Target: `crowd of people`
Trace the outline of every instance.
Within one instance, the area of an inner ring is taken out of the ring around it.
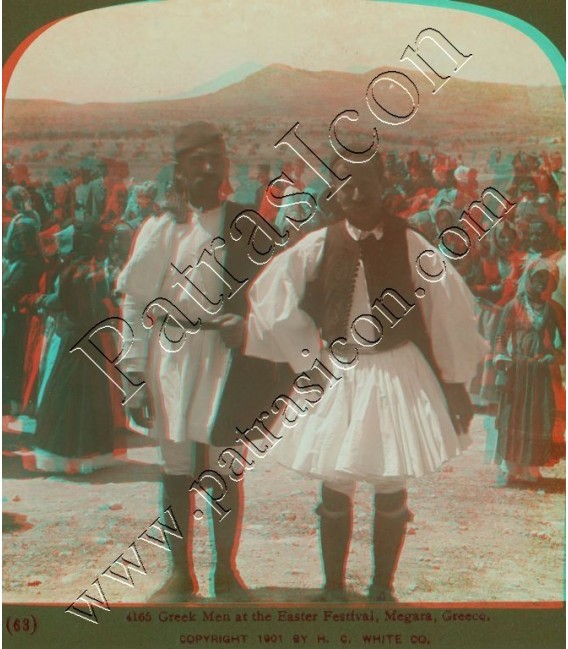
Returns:
[[[66,170],[57,181],[35,181],[25,163],[4,164],[3,206],[4,382],[3,413],[9,420],[24,414],[37,420],[37,469],[79,473],[112,463],[124,452],[117,445],[117,432],[128,426],[121,408],[103,374],[66,351],[96,322],[119,312],[120,298],[115,279],[126,261],[136,232],[146,220],[159,214],[173,191],[173,178],[161,173],[159,178],[137,182],[131,180],[127,161],[87,157],[73,170]],[[494,149],[483,169],[483,183],[476,169],[465,165],[460,157],[415,151],[402,154],[392,151],[384,154],[386,188],[382,205],[434,243],[444,229],[457,224],[460,214],[490,185],[502,192],[516,207],[455,266],[476,298],[480,331],[491,348],[469,388],[475,406],[494,417],[498,433],[497,460],[503,470],[498,479],[507,484],[538,478],[538,469],[556,460],[563,442],[565,412],[562,364],[564,339],[565,215],[565,171],[561,154],[519,152],[511,156]],[[255,171],[241,164],[222,184],[222,198],[252,205],[279,230],[285,227],[285,210],[274,207],[265,190],[275,171],[263,163]],[[326,186],[300,161],[284,164],[281,171],[294,181],[294,191],[307,191],[317,197]],[[297,234],[297,239],[335,221],[334,213],[320,208]],[[114,341],[101,339],[100,345],[112,346]]]
[[[220,508],[212,507],[215,597],[250,598],[237,568],[236,555],[243,509],[242,477],[254,463],[243,447],[262,457],[268,439],[289,438],[274,453],[280,464],[321,482],[321,499],[317,509],[325,581],[319,601],[345,601],[345,568],[349,551],[355,483],[366,482],[374,487],[373,577],[368,591],[370,601],[395,601],[394,576],[411,512],[407,504],[407,479],[429,475],[468,447],[473,403],[493,421],[498,435],[493,460],[500,466],[496,482],[503,487],[540,479],[539,468],[555,463],[564,454],[564,279],[565,169],[559,155],[493,152],[482,174],[449,155],[389,152],[355,168],[340,158],[332,163],[336,179],[353,176],[332,201],[323,199],[329,188],[298,159],[275,170],[260,164],[255,179],[243,164],[231,175],[223,133],[209,122],[192,122],[175,135],[172,175],[133,183],[126,162],[88,158],[58,183],[33,181],[25,164],[5,165],[3,196],[3,282],[4,420],[7,425],[23,414],[36,420],[33,470],[66,474],[87,473],[124,459],[126,434],[132,424],[153,426],[162,457],[162,507],[173,507],[184,538],[172,548],[170,576],[150,600],[156,602],[187,602],[196,598],[199,590],[192,563],[192,521],[196,513],[191,492],[213,473],[224,490]],[[428,292],[412,315],[397,316],[383,303],[385,284],[409,296],[418,282],[415,260],[428,243],[433,246],[489,185],[505,195],[513,207]],[[264,269],[250,253],[260,254],[253,233],[236,239],[218,262],[224,277],[196,259],[219,236],[230,240],[231,221],[249,204],[282,235],[277,254]],[[118,388],[95,362],[71,351],[88,332],[93,346],[138,385],[146,384],[123,409]],[[285,193],[309,192],[317,209],[306,213],[308,202],[277,208],[267,186],[281,172],[289,186]],[[230,273],[252,280],[228,305],[215,298]],[[173,320],[169,311],[142,328],[140,316],[156,296],[177,310]],[[381,345],[367,344],[382,325],[371,309],[398,319]],[[119,341],[114,329],[95,326],[113,315],[128,323]],[[203,324],[187,345],[184,319]],[[307,418],[330,382],[335,393]],[[354,347],[347,344],[350,323],[358,321]],[[171,270],[184,267],[185,279],[172,284]],[[277,423],[264,424],[269,399]],[[207,308],[192,295],[190,285],[206,298]],[[120,348],[129,345],[129,355],[122,360]]]

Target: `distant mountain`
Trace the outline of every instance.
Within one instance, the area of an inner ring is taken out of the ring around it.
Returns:
[[[368,85],[377,74],[393,70],[385,67],[364,72],[307,71],[279,64],[262,67],[254,63],[248,63],[208,83],[192,89],[189,94],[206,93],[191,97],[151,102],[77,105],[41,100],[6,100],[4,117],[5,137],[41,138],[44,132],[49,138],[64,137],[69,133],[76,137],[113,132],[136,134],[171,131],[174,126],[192,119],[209,119],[225,125],[246,140],[246,131],[250,131],[250,139],[260,129],[272,129],[271,124],[287,128],[302,120],[325,134],[333,117],[347,109],[359,110],[362,118],[358,128],[368,134],[371,122],[383,138],[410,142],[415,139],[517,142],[521,144],[528,137],[563,136],[565,103],[562,87],[544,88],[468,81],[453,77],[435,96],[416,70],[406,71],[420,88],[420,103],[415,117],[400,127],[384,125],[371,116],[366,106],[365,95]],[[400,89],[387,89],[383,86],[377,94],[394,113],[398,106],[408,108],[408,99]],[[353,125],[346,124],[345,129],[355,129]]]
[[[250,75],[262,69],[262,65],[252,62],[247,62],[227,72],[212,80],[193,88],[187,92],[177,95],[171,99],[182,99],[195,97],[210,94],[230,85],[238,83]]]
[[[357,66],[353,66],[347,71],[349,72],[359,74],[364,74],[368,72],[371,68],[369,66],[355,65]]]
[[[355,97],[359,97],[365,86],[361,75],[347,72],[313,71],[302,70],[279,64],[272,64],[250,75],[238,83],[222,89],[211,95],[193,99],[195,108],[209,110],[220,105],[230,106],[232,111],[241,115],[253,115],[282,116],[286,114],[293,120],[295,115],[299,117],[316,114],[327,105],[349,107]]]

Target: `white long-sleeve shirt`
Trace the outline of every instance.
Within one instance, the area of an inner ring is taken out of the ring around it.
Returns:
[[[207,443],[232,360],[232,352],[224,343],[218,330],[201,330],[194,334],[187,334],[185,343],[178,352],[166,351],[158,340],[161,324],[156,322],[150,331],[142,325],[142,314],[146,306],[156,298],[167,298],[193,321],[212,319],[182,288],[187,286],[182,275],[173,269],[171,263],[182,271],[192,264],[191,280],[213,298],[221,293],[222,279],[209,270],[197,265],[200,254],[221,233],[223,219],[222,208],[204,214],[194,213],[188,223],[178,224],[168,215],[149,219],[143,225],[136,239],[132,254],[117,280],[117,289],[125,294],[122,316],[133,329],[133,337],[125,327],[125,344],[133,343],[128,355],[119,365],[125,371],[144,371],[152,394],[155,412],[154,425],[159,435],[176,442],[191,440]],[[182,334],[180,329],[170,329],[170,335]]]
[[[322,259],[327,228],[310,233],[296,245],[275,258],[260,275],[250,289],[250,313],[245,353],[277,362],[288,362],[295,371],[300,372],[310,367],[323,345],[318,328],[310,316],[299,307],[307,284],[315,279]],[[422,251],[434,248],[421,235],[411,230],[407,230],[408,253],[412,279],[415,286],[425,288],[425,296],[420,299],[413,296],[403,296],[410,302],[415,302],[422,311],[434,358],[441,372],[441,378],[448,383],[465,383],[475,375],[477,365],[487,350],[487,344],[478,333],[473,298],[469,289],[447,260],[446,271],[439,282],[427,282],[418,272],[416,260]],[[363,266],[360,259],[349,322],[353,322],[360,314],[370,314],[371,310]],[[423,266],[431,275],[439,272],[444,257],[436,250],[436,256],[423,260]],[[362,233],[345,222],[348,231],[354,239],[359,239]],[[388,278],[388,287],[396,289],[396,277]],[[379,238],[383,235],[379,229],[372,234]],[[310,352],[305,357],[301,352],[306,349]],[[389,330],[385,325],[385,337]]]

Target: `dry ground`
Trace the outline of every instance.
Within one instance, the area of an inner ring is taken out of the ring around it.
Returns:
[[[410,505],[416,516],[408,528],[407,537],[396,580],[397,597],[404,602],[546,601],[564,599],[564,462],[544,471],[545,479],[532,487],[494,488],[495,467],[485,461],[492,439],[487,440],[483,416],[476,417],[473,427],[474,446],[435,475],[410,483]],[[4,518],[4,602],[73,602],[158,516],[159,471],[156,448],[138,445],[128,451],[131,462],[84,477],[45,476],[23,471],[19,457],[4,454]],[[246,482],[246,510],[238,562],[242,575],[259,599],[281,601],[300,599],[322,583],[314,508],[317,498],[317,484],[281,468],[267,454],[248,475]],[[371,560],[370,538],[372,494],[364,484],[357,491],[354,531],[347,573],[348,586],[357,600],[363,595],[369,579]],[[166,553],[143,542],[140,550],[148,575],[135,575],[135,589],[104,579],[111,602],[141,602],[162,581],[167,566]],[[208,577],[211,564],[207,524],[198,523],[195,547],[197,570],[203,596],[209,595]],[[18,446],[22,438],[5,435],[5,448]]]

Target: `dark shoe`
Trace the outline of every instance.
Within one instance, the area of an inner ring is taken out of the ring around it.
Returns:
[[[348,600],[347,592],[343,589],[338,590],[336,589],[334,590],[326,588],[323,588],[319,594],[310,599],[311,602],[331,603],[338,602],[347,602]]]
[[[197,601],[202,599],[195,594],[196,588],[194,583],[187,574],[177,573],[173,573],[160,588],[153,593],[148,599],[148,603],[183,603],[193,601]]]
[[[368,599],[369,601],[378,603],[381,602],[398,602],[391,589],[386,590],[384,589],[380,589],[372,585],[369,590]]]
[[[214,582],[215,598],[230,601],[249,601],[252,599],[249,591],[246,587],[238,571],[231,569],[224,569],[221,567],[217,567],[214,577]]]

